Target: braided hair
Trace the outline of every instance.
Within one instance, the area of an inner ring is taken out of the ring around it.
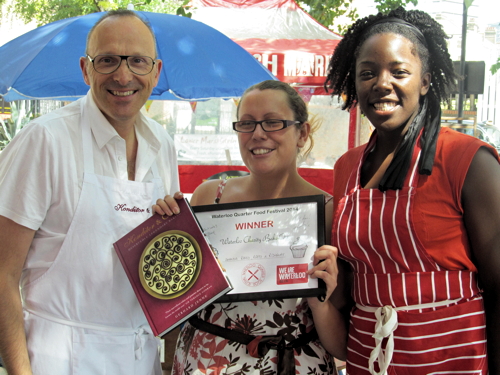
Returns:
[[[357,104],[357,95],[355,87],[355,62],[359,54],[360,48],[367,39],[374,35],[382,33],[393,33],[404,37],[411,41],[414,47],[413,53],[418,54],[422,64],[423,73],[427,72],[431,73],[431,86],[428,93],[429,105],[434,108],[448,99],[456,84],[458,77],[455,72],[451,58],[448,51],[446,41],[448,37],[443,30],[441,25],[426,13],[418,10],[407,11],[400,7],[385,15],[381,14],[371,15],[358,20],[351,26],[335,49],[329,64],[328,73],[324,88],[333,95],[345,94],[345,101],[342,108],[349,109]],[[414,31],[404,25],[383,21],[392,18],[397,18],[407,22],[411,26],[417,28],[425,38],[424,42],[417,37]]]

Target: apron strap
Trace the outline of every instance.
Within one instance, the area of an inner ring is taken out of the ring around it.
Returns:
[[[94,172],[93,148],[92,135],[87,113],[88,109],[86,107],[88,106],[87,101],[89,100],[85,97],[81,105],[81,113],[80,111],[81,119],[82,142],[83,144],[83,153],[84,173],[88,173],[93,174]]]
[[[159,179],[161,184],[161,178],[159,172],[158,166],[156,161],[155,160],[151,166],[151,172],[154,180],[155,179]]]
[[[136,360],[141,360],[143,349],[147,340],[151,338],[152,334],[148,329],[150,328],[142,326],[136,329],[102,325],[98,324],[74,321],[64,319],[45,312],[31,310],[25,307],[25,313],[32,314],[46,320],[59,324],[77,328],[88,329],[117,334],[126,335],[134,335],[135,342],[134,347],[135,356]],[[158,347],[160,347],[161,343],[159,338],[155,337]]]

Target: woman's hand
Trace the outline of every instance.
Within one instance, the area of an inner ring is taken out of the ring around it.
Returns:
[[[334,305],[332,295],[336,295],[340,291],[333,292],[337,289],[339,273],[339,269],[337,265],[337,259],[338,251],[336,247],[326,245],[317,249],[313,258],[313,267],[308,271],[309,277],[323,279],[327,289],[325,298],[321,300],[317,297],[310,297],[306,299],[311,309],[315,326],[320,340],[327,351],[337,358],[343,360],[346,358],[347,338],[347,328],[343,317],[338,308]]]
[[[325,298],[322,303],[317,297],[308,298],[308,303],[312,309],[326,301],[328,301],[333,292],[337,286],[338,269],[337,264],[337,258],[338,252],[337,248],[329,245],[324,245],[316,250],[313,259],[313,268],[312,268],[306,272],[313,278],[320,278],[325,282],[327,290]]]
[[[152,207],[154,212],[163,215],[171,216],[174,214],[180,213],[180,210],[176,201],[176,199],[182,199],[184,195],[180,191],[175,193],[173,197],[169,195],[166,196],[162,199],[158,199]]]

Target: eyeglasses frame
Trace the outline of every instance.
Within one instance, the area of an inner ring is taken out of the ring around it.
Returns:
[[[150,74],[153,70],[156,63],[155,59],[149,56],[127,55],[121,55],[107,54],[97,55],[93,58],[89,55],[87,53],[86,57],[91,61],[93,68],[97,73],[106,75],[111,74],[115,72],[119,69],[121,65],[123,60],[125,60],[127,64],[127,68],[134,74],[141,76],[144,76]],[[112,71],[108,73],[103,73],[99,71],[95,68],[94,62],[95,60],[98,56],[112,56],[121,58],[120,62],[116,68]],[[128,60],[129,57],[147,57],[151,59],[153,63],[151,69],[148,73],[137,73],[132,70],[129,65]]]
[[[232,122],[234,132],[235,131],[241,133],[253,133],[256,129],[257,125],[260,125],[263,131],[266,132],[274,132],[279,131],[291,126],[299,124],[303,124],[302,123],[301,121],[290,120],[274,119],[267,119],[262,121],[246,120],[249,122],[253,122],[254,126],[253,130],[249,131],[241,131],[236,129],[236,124],[243,121],[240,121]],[[273,130],[265,130],[262,123],[268,121],[280,121],[283,123],[283,127],[279,129]]]

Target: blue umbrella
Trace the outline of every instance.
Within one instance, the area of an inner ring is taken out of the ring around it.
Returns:
[[[264,80],[277,79],[250,54],[222,33],[202,23],[189,18],[166,14],[139,11],[138,13],[151,24],[157,40],[158,57],[163,61],[162,71],[158,85],[153,91],[150,99],[173,100],[203,100],[213,98],[224,98],[239,97],[248,86]],[[85,55],[86,36],[91,28],[104,13],[93,13],[88,15],[61,20],[39,27],[7,43],[0,48],[0,94],[8,101],[22,99],[48,99],[71,100],[85,95],[89,88],[84,82],[79,65],[79,58]]]

